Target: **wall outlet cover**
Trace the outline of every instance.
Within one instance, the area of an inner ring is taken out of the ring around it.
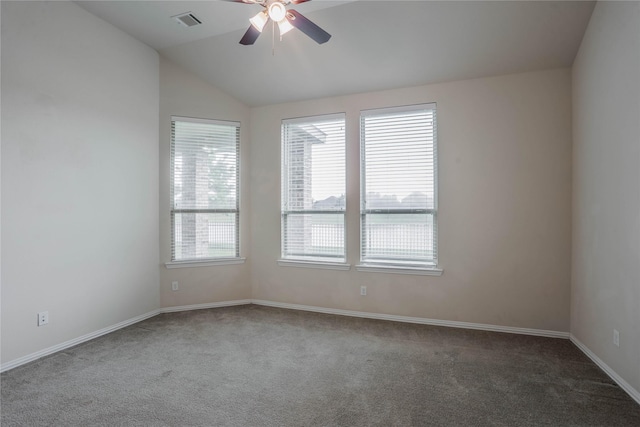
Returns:
[[[41,326],[45,325],[49,323],[49,315],[48,311],[38,312],[37,323],[38,324],[36,325]]]

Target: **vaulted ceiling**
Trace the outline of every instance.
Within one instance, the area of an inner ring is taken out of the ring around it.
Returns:
[[[337,1],[315,0],[290,7],[305,15],[332,35],[330,42],[319,45],[296,29],[284,35],[281,40],[273,35],[271,26],[267,26],[254,46],[242,46],[238,42],[248,27],[248,19],[261,10],[260,5],[213,1],[79,1],[82,7],[159,51],[162,55],[196,74],[208,82],[248,105],[255,106],[448,81],[571,66],[581,41],[594,6],[592,1],[439,1]],[[193,12],[204,24],[188,28],[180,25],[170,17],[184,12]]]

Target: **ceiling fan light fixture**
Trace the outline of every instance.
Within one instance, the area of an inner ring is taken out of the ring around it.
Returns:
[[[311,0],[225,0],[230,2],[260,5],[264,9],[249,20],[251,24],[241,39],[239,43],[246,46],[254,44],[271,19],[274,28],[276,23],[278,24],[280,36],[296,28],[319,44],[326,43],[332,36],[314,23],[295,10],[286,8],[290,3],[297,4],[306,2]]]
[[[277,1],[270,4],[268,8],[268,14],[270,18],[274,21],[278,23],[284,19],[286,15],[286,8],[284,4]]]
[[[263,29],[267,22],[269,18],[269,16],[266,11],[262,11],[255,15],[254,17],[250,18],[250,22],[253,27],[261,33]]]
[[[278,22],[278,24],[280,35],[282,35],[288,32],[294,28],[293,25],[291,25],[287,19],[282,19],[282,20]]]

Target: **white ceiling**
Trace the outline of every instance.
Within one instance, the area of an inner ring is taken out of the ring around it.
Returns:
[[[213,0],[209,1],[79,1],[81,6],[157,50],[163,55],[249,106],[254,106],[487,76],[571,66],[594,6],[592,1],[471,1],[339,1],[317,0],[291,6],[333,35],[329,42],[320,46],[296,29],[273,42],[271,28],[266,29],[253,46],[242,46],[238,42],[248,27],[248,19],[261,10],[261,6]],[[179,25],[169,17],[189,10],[203,21],[203,25],[187,28]]]

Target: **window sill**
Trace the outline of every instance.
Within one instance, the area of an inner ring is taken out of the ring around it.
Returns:
[[[165,263],[165,267],[168,269],[184,268],[199,267],[204,267],[224,265],[244,264],[246,259],[247,258],[242,257],[238,258],[230,258],[210,259],[202,260],[180,261],[174,261]]]
[[[415,267],[395,266],[391,266],[368,264],[362,264],[356,266],[357,271],[365,272],[378,273],[400,274],[415,275],[440,276],[443,274],[443,269],[432,267],[431,268],[425,267]]]
[[[277,261],[279,266],[290,267],[324,269],[346,271],[350,270],[351,266],[350,264],[333,262],[316,261],[300,260],[296,260],[280,259]]]

